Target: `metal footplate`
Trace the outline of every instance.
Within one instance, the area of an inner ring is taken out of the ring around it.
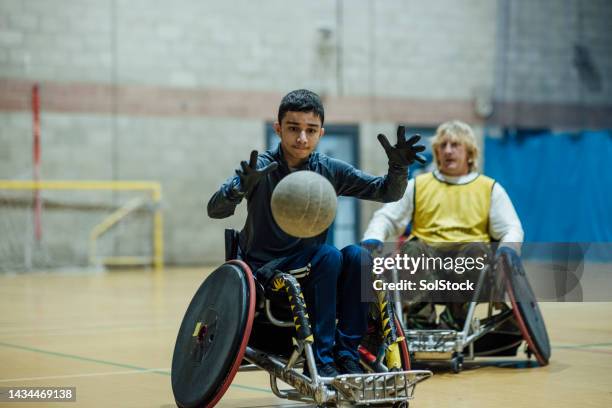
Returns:
[[[292,367],[293,361],[288,364],[269,354],[247,347],[245,354],[245,359],[268,372],[270,376],[271,389],[276,396],[280,398],[311,403],[318,405],[344,407],[349,406],[366,405],[405,406],[407,402],[413,398],[416,385],[432,376],[432,372],[427,370],[395,371],[390,372],[346,375],[340,375],[334,378],[317,376],[313,379],[305,376]],[[295,388],[281,390],[278,386],[277,379]],[[307,350],[307,358],[313,351]],[[306,344],[306,349],[310,349],[310,344]]]
[[[410,371],[403,371],[380,373],[341,375],[334,378],[331,383],[332,387],[337,391],[337,397],[336,404],[340,406],[347,405],[385,405],[403,402],[414,398],[414,392],[417,384],[427,379],[432,376],[432,372],[427,370],[412,370]]]

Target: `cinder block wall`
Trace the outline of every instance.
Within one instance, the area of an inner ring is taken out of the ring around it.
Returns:
[[[610,128],[612,108],[612,31],[609,26],[612,16],[612,3],[605,0],[581,1],[577,0],[567,1],[544,0],[539,1],[520,0],[516,1],[504,0],[498,2],[497,47],[495,70],[495,112],[490,122],[499,125],[533,128]]]
[[[544,85],[523,87],[524,60],[542,71],[534,81],[545,82],[556,53],[534,57],[531,48],[552,42],[562,45],[570,41],[554,29],[534,45],[525,27],[543,23],[550,13],[544,5],[541,10],[527,1],[513,2],[508,17],[506,2],[485,0],[387,1],[251,1],[53,0],[0,0],[0,178],[31,178],[31,118],[28,91],[34,82],[41,83],[42,119],[43,179],[160,180],[164,190],[166,261],[171,264],[219,263],[223,255],[223,228],[243,226],[244,208],[228,221],[209,220],[205,213],[206,200],[253,148],[264,149],[264,123],[273,119],[282,94],[302,86],[320,92],[327,106],[327,122],[360,124],[361,168],[379,174],[385,173],[386,158],[374,136],[380,132],[393,135],[397,123],[434,127],[445,119],[460,118],[480,127],[484,122],[473,110],[474,95],[502,95],[505,100],[523,99],[525,92],[537,101],[549,93]],[[601,37],[610,8],[605,1],[597,2],[599,9],[583,17],[597,20]],[[509,43],[500,40],[500,21],[507,19],[513,36],[526,39]],[[378,204],[362,205],[362,227]],[[504,68],[499,49],[520,61]],[[609,80],[609,57],[596,50],[596,57],[604,62],[605,76]],[[574,100],[575,91],[569,91],[553,100]],[[570,74],[552,69],[559,83]],[[601,100],[609,102],[608,82]],[[536,11],[542,20],[531,22]]]

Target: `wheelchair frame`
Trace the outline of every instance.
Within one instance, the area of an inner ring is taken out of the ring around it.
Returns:
[[[246,264],[238,259],[237,233],[232,230],[226,230],[226,262],[239,267],[245,274],[249,274],[252,307],[258,311],[252,313],[237,358],[228,374],[205,406],[212,407],[217,403],[229,386],[236,372],[252,371],[263,369],[269,374],[271,391],[279,398],[315,404],[319,406],[333,406],[342,407],[368,405],[378,406],[407,407],[409,400],[413,399],[416,385],[432,376],[432,372],[427,370],[404,370],[400,369],[360,374],[346,374],[333,377],[321,377],[317,371],[312,344],[314,340],[311,330],[305,303],[299,283],[295,277],[287,273],[279,272],[271,279],[272,291],[285,291],[290,304],[293,321],[282,321],[273,315],[270,299],[263,296],[265,290],[260,283],[256,282],[252,273]],[[251,334],[251,327],[257,312],[264,314],[271,324],[280,327],[294,327],[293,350],[288,358],[257,349],[248,344]],[[398,325],[398,333],[392,329],[398,321],[389,302],[387,308],[378,306],[385,331],[383,340],[390,336],[394,336],[392,345],[383,341],[380,348],[385,347],[385,357],[390,349],[394,351],[396,359],[391,361],[401,361],[399,342],[406,342]],[[298,371],[301,366],[308,366],[310,378]],[[292,388],[280,390],[278,380],[288,383]],[[409,366],[409,356],[406,347],[403,364]],[[251,364],[239,365],[244,360]],[[392,317],[394,323],[388,323]],[[390,317],[383,313],[391,313]],[[383,316],[389,317],[384,321]]]
[[[473,296],[470,302],[463,327],[460,331],[449,329],[408,329],[407,322],[403,320],[402,305],[399,292],[395,291],[393,295],[396,314],[402,317],[402,323],[407,329],[404,332],[414,361],[430,362],[449,361],[451,370],[455,373],[459,373],[463,368],[464,359],[472,361],[478,356],[483,357],[496,354],[497,352],[517,347],[525,340],[526,344],[525,352],[529,360],[534,353],[539,364],[543,366],[548,364],[548,358],[544,358],[538,353],[532,338],[529,334],[523,318],[517,310],[515,297],[507,275],[505,278],[507,291],[513,307],[503,310],[496,314],[493,313],[493,301],[490,297],[488,302],[487,315],[483,320],[474,317],[478,304],[485,279],[490,270],[491,266],[487,265],[480,272]],[[513,318],[515,319],[523,337],[514,343],[507,344],[500,348],[490,350],[476,355],[474,347],[476,341],[491,333]],[[398,269],[392,269],[392,277],[393,281],[399,281]]]
[[[331,377],[321,377],[317,372],[312,344],[313,339],[299,284],[293,276],[285,273],[279,273],[274,279],[277,283],[279,289],[286,288],[295,321],[284,321],[276,318],[273,314],[270,299],[265,298],[264,307],[266,318],[277,327],[296,327],[297,338],[294,338],[294,350],[288,360],[258,350],[250,346],[246,347],[244,358],[252,364],[242,367],[238,371],[250,371],[262,369],[269,373],[271,390],[279,398],[321,405],[343,406],[367,405],[407,407],[409,400],[413,399],[416,385],[432,376],[432,372],[427,370],[390,371],[380,373],[348,374]],[[238,253],[237,232],[233,230],[226,230],[226,260],[237,257]],[[310,378],[297,371],[301,358],[308,367]],[[287,390],[278,389],[278,379],[295,388]],[[388,312],[393,313],[393,308],[380,307],[381,313]],[[299,326],[309,328],[305,333],[300,333]],[[405,355],[405,364],[409,365],[409,356]],[[397,341],[405,341],[403,336],[399,336]]]
[[[284,361],[280,358],[247,346],[244,358],[253,365],[244,366],[238,371],[249,371],[263,369],[269,373],[272,392],[279,398],[321,405],[343,406],[368,405],[403,407],[408,407],[408,400],[413,399],[416,385],[420,382],[430,377],[432,373],[426,370],[418,370],[378,373],[352,374],[340,375],[334,378],[330,377],[322,377],[317,374],[311,343],[301,340],[296,340],[296,347],[288,360]],[[297,371],[299,357],[305,352],[304,364],[308,365],[312,378],[307,377]],[[280,390],[278,386],[278,379],[295,388],[287,390]]]
[[[464,360],[474,360],[476,356],[474,350],[474,345],[477,340],[492,332],[514,317],[511,308],[494,315],[493,310],[493,301],[488,302],[488,311],[485,324],[481,324],[481,320],[474,317],[480,294],[484,281],[489,269],[489,265],[481,270],[472,299],[469,304],[465,321],[461,331],[440,329],[422,330],[406,329],[404,332],[415,361],[431,362],[436,361],[450,361],[451,370],[457,374],[462,370]],[[402,305],[398,292],[394,292],[394,297],[396,312],[402,316]],[[392,272],[397,281],[397,269]],[[406,321],[402,323],[407,327]],[[522,340],[515,344],[518,346]],[[496,351],[492,349],[491,354]]]

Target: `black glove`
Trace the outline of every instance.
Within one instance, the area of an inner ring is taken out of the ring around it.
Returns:
[[[389,160],[389,167],[398,170],[403,170],[412,164],[415,160],[423,164],[427,161],[421,156],[417,154],[425,150],[425,146],[415,144],[422,138],[418,135],[414,135],[408,140],[405,139],[405,126],[398,126],[397,133],[397,142],[395,146],[391,146],[385,135],[381,134],[378,135],[378,139],[385,150]]]
[[[249,196],[260,180],[276,169],[278,166],[278,162],[272,162],[265,167],[257,170],[257,164],[258,152],[254,149],[251,153],[249,162],[241,161],[241,169],[236,169],[236,174],[239,176],[240,182],[237,188],[237,193],[242,196],[243,195]]]

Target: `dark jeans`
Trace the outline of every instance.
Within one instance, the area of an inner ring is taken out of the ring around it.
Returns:
[[[307,275],[298,279],[304,295],[314,336],[314,353],[318,364],[334,362],[334,357],[348,356],[356,360],[360,358],[357,349],[367,329],[368,303],[361,302],[361,292],[360,281],[362,261],[370,263],[366,267],[371,269],[372,260],[368,252],[356,245],[351,245],[339,250],[329,245],[320,245],[307,248],[284,259],[275,269],[286,272],[309,266],[310,271]]]

